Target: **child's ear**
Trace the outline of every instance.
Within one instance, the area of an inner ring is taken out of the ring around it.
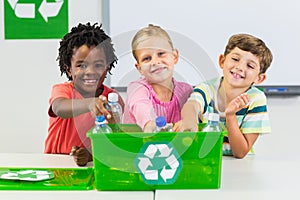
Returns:
[[[173,50],[174,60],[174,64],[177,64],[179,59],[179,53],[177,49],[175,49]]]
[[[140,74],[143,74],[140,66],[138,63],[135,63],[135,67],[136,67]]]
[[[225,57],[222,53],[219,57],[219,65],[222,70],[224,66]]]
[[[263,82],[266,78],[266,74],[264,73],[260,73],[257,77],[255,81],[254,82],[255,84],[259,84]]]
[[[72,76],[71,71],[71,67],[66,65],[65,66],[66,72],[69,77],[71,77]]]

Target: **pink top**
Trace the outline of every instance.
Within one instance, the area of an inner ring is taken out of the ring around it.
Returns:
[[[165,116],[168,123],[174,123],[181,120],[181,109],[192,91],[192,86],[186,83],[182,82],[177,82],[173,77],[174,87],[173,96],[170,102],[161,102],[156,96],[156,94],[151,85],[143,78],[139,79],[139,80],[132,82],[128,85],[127,92],[127,98],[125,104],[123,122],[126,124],[136,124],[143,128],[147,122],[151,120],[155,120],[156,116]]]

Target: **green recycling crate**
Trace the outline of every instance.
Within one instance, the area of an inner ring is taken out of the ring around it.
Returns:
[[[92,140],[92,151],[94,163],[95,185],[97,190],[111,191],[138,190],[173,189],[216,189],[220,187],[222,163],[222,145],[224,132],[183,132],[177,133],[173,132],[147,133],[143,133],[137,125],[127,124],[109,124],[114,133],[108,134],[93,134],[90,129],[87,135]],[[200,131],[204,124],[199,124]]]

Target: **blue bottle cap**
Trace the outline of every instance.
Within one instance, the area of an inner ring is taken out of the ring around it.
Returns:
[[[156,126],[161,127],[167,126],[166,125],[166,120],[164,116],[158,116],[156,119]]]
[[[98,122],[104,122],[105,121],[105,117],[102,115],[98,116],[97,115],[95,121]]]

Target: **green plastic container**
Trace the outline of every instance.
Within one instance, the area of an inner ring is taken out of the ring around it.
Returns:
[[[220,187],[222,159],[222,145],[224,132],[211,133],[201,132],[190,132],[172,133],[168,132],[152,133],[143,133],[137,125],[122,124],[108,125],[113,129],[114,133],[110,134],[93,134],[90,130],[87,135],[92,140],[92,148],[94,163],[95,184],[96,190],[113,191],[151,190],[160,189],[216,189]],[[199,124],[200,131],[204,124]]]

